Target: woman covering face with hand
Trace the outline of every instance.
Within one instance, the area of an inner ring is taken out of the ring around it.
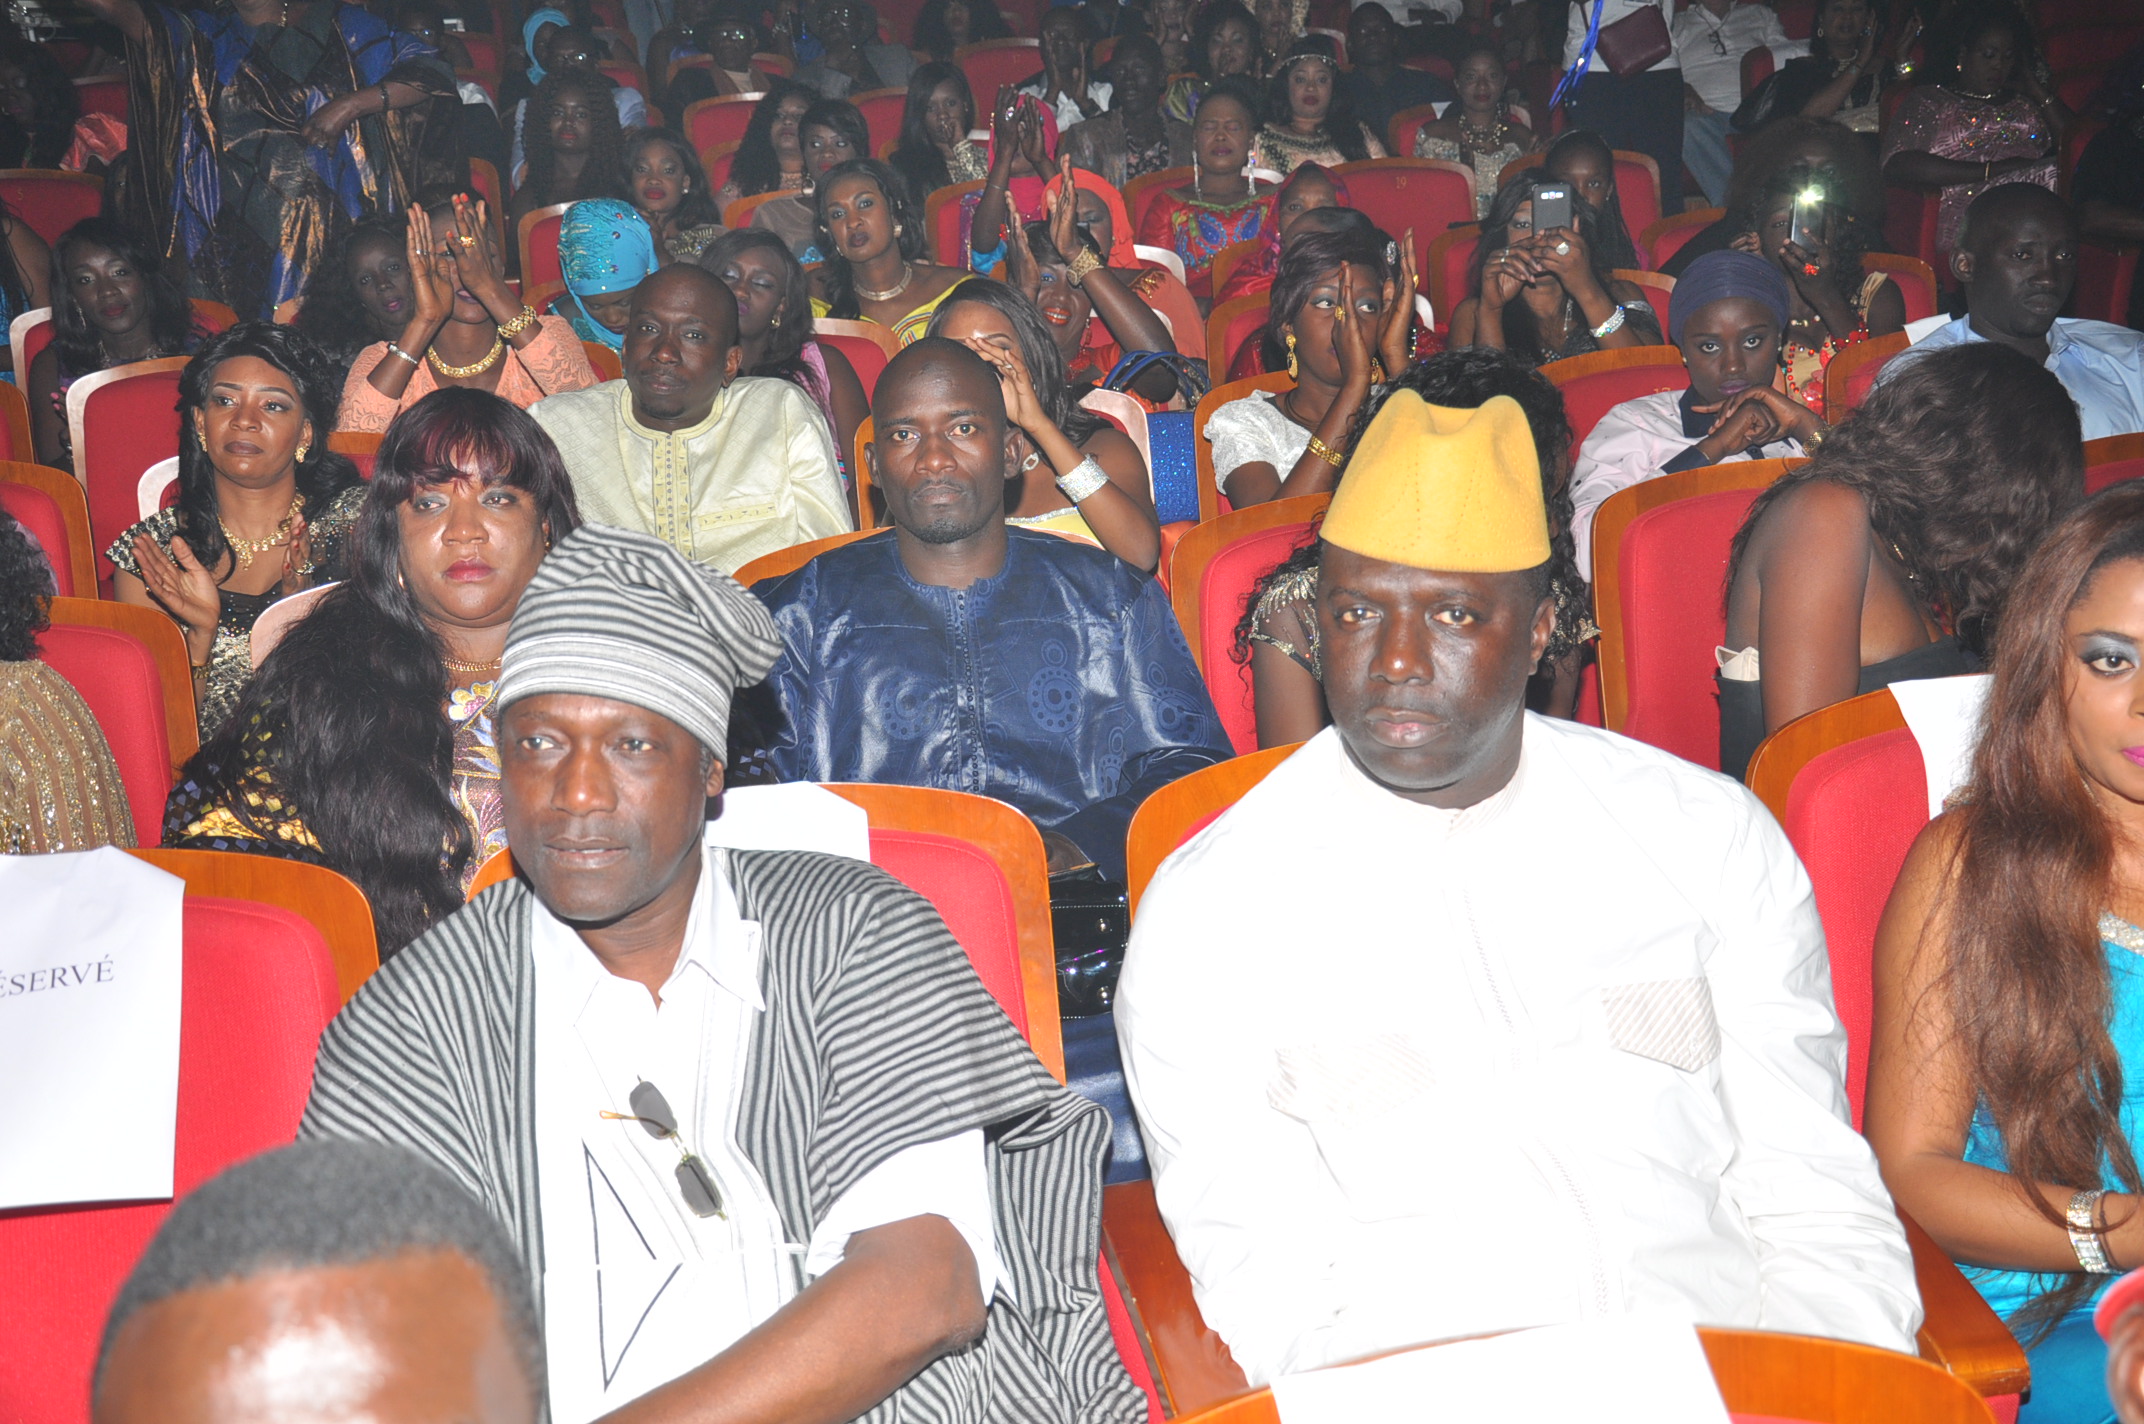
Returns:
[[[160,608],[180,626],[194,675],[200,732],[205,739],[220,728],[252,674],[249,637],[258,617],[281,598],[341,576],[345,541],[365,492],[353,464],[325,448],[335,409],[334,369],[306,338],[287,327],[247,322],[211,338],[181,373],[178,503],[129,528],[107,549],[119,601]]]
[[[187,765],[166,810],[165,845],[258,853],[328,865],[357,881],[372,905],[383,960],[458,906],[478,867],[505,842],[491,701],[511,617],[549,546],[580,524],[569,479],[549,437],[526,414],[483,392],[447,388],[414,405],[387,433],[351,544],[350,577],[291,627],[267,658],[227,725]]]
[[[449,202],[411,213],[405,253],[415,287],[415,309],[397,339],[368,347],[356,357],[344,388],[340,429],[385,430],[396,414],[443,385],[463,385],[487,391],[523,408],[546,396],[598,383],[572,325],[563,316],[540,317],[505,286],[498,246],[482,201],[458,194]]]

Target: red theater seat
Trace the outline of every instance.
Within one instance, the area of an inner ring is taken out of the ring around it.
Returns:
[[[102,206],[103,178],[64,170],[11,169],[0,171],[0,195],[11,212],[19,216],[49,245],[57,242],[60,236],[77,222],[98,214]]]
[[[141,475],[150,466],[179,453],[180,423],[176,408],[179,377],[189,358],[173,357],[121,365],[80,377],[68,388],[66,400],[76,471],[87,493],[100,588],[109,596],[114,569],[102,551],[139,518],[138,492]]]
[[[1599,507],[1593,528],[1596,619],[1603,628],[1599,651],[1604,718],[1607,727],[1716,771],[1719,766],[1719,720],[1714,651],[1725,639],[1724,593],[1730,545],[1757,494],[1800,460],[1741,461],[1666,475],[1617,492]]]
[[[2087,494],[2094,494],[2123,481],[2144,477],[2144,434],[2133,433],[2088,441],[2084,443],[2085,469],[2085,487]]]
[[[183,638],[170,618],[159,610],[109,600],[54,598],[50,605],[51,626],[39,636],[39,658],[60,672],[84,699],[109,744],[127,794],[139,844],[154,845],[158,842],[164,805],[178,767],[198,749],[198,735],[192,680]]]
[[[1043,70],[1039,38],[1004,38],[976,42],[959,47],[954,53],[954,62],[967,76],[979,115],[989,112],[1000,86],[1020,84]]]
[[[854,368],[867,400],[873,396],[877,379],[900,347],[891,329],[875,322],[844,320],[822,317],[814,319],[812,327],[816,339],[837,349],[848,359]]]
[[[310,1088],[316,1041],[341,1002],[334,962],[319,930],[298,912],[263,903],[188,894],[184,910],[184,955],[174,1188],[181,1196],[228,1165],[292,1140]],[[0,1416],[15,1424],[87,1424],[91,1372],[105,1316],[128,1271],[171,1208],[168,1201],[0,1212],[0,1265],[9,1280],[0,1305]]]
[[[1574,461],[1587,435],[1610,409],[1628,400],[1665,391],[1686,390],[1690,380],[1679,350],[1670,346],[1639,346],[1594,352],[1542,365],[1541,372],[1562,392],[1572,433],[1571,457]]]
[[[95,572],[86,502],[78,481],[64,472],[26,462],[0,462],[0,505],[37,539],[52,567],[59,596],[93,598],[96,594]]]
[[[521,216],[517,231],[517,247],[520,265],[520,279],[525,287],[563,281],[558,253],[560,233],[564,215],[572,204],[557,204],[532,210]]]
[[[1259,748],[1251,669],[1231,656],[1235,630],[1258,583],[1305,541],[1331,500],[1327,493],[1276,500],[1224,514],[1193,527],[1179,541],[1171,557],[1169,586],[1176,614],[1234,749],[1240,756]]]
[[[1453,226],[1474,221],[1474,170],[1454,162],[1408,156],[1347,162],[1336,168],[1348,187],[1350,205],[1361,211],[1396,241],[1412,228],[1418,271],[1426,265],[1429,245]]]
[[[741,141],[760,95],[726,95],[695,101],[687,106],[681,120],[682,131],[697,152],[719,143]]]

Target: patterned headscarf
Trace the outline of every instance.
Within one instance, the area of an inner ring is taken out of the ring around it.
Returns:
[[[622,350],[622,337],[594,319],[580,299],[584,296],[600,296],[631,290],[660,267],[650,227],[636,209],[615,199],[592,199],[573,204],[561,224],[558,249],[563,279],[571,298],[572,312],[565,313],[582,340],[602,342],[613,350]]]

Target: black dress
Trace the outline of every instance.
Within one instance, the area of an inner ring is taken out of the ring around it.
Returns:
[[[1746,778],[1747,766],[1766,736],[1760,679],[1745,681],[1716,677],[1720,700],[1720,770],[1740,780]],[[1982,661],[1950,635],[1900,655],[1860,669],[1856,693],[1865,694],[1900,681],[1951,676],[1981,671]]]

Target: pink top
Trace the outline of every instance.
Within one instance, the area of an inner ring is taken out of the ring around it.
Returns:
[[[600,381],[568,319],[544,315],[537,333],[523,349],[507,349],[495,394],[522,410],[547,396],[594,386]],[[407,408],[440,386],[427,360],[416,369],[398,402],[383,395],[367,380],[370,372],[388,357],[385,341],[366,347],[353,361],[343,394],[337,428],[354,431],[384,431],[400,411]]]
[[[2036,157],[2046,152],[2051,141],[2046,121],[2032,101],[2016,93],[1999,103],[1963,99],[1940,85],[1926,85],[1912,92],[1899,106],[1884,146],[1883,160],[1900,151],[1926,152],[1937,157],[1981,164],[2016,157]],[[2057,181],[2056,164],[2050,161],[1994,180],[1992,184],[1966,183],[1940,189],[1937,240],[1940,271],[1959,235],[1967,207],[1986,187],[2015,182],[2032,183],[2053,190]]]

